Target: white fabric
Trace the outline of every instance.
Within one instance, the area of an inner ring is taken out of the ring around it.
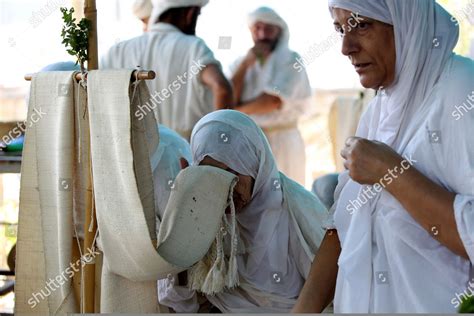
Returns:
[[[149,25],[156,23],[161,14],[168,10],[172,8],[186,7],[190,7],[194,6],[201,7],[205,6],[210,0],[152,0],[153,9],[150,20]]]
[[[474,132],[474,112],[469,112],[460,121],[455,120],[452,113],[455,105],[463,103],[472,92],[474,66],[472,61],[453,55],[452,51],[458,39],[458,27],[450,21],[451,16],[433,1],[422,0],[405,1],[391,0],[369,1],[329,0],[329,5],[349,10],[394,25],[397,58],[395,83],[379,93],[363,116],[357,132],[357,136],[387,143],[400,154],[414,159],[414,166],[433,181],[459,195],[454,206],[459,229],[467,250],[472,243],[472,226],[467,226],[472,220],[474,193],[474,150],[467,137]],[[385,190],[359,208],[351,215],[349,211],[350,202],[359,198],[365,188],[349,178],[348,173],[344,172],[340,176],[336,194],[334,222],[342,245],[336,289],[335,312],[381,313],[386,312],[455,312],[455,306],[451,301],[457,293],[464,291],[469,277],[469,261],[455,255],[437,241],[414,220],[398,201]],[[432,141],[430,131],[439,131],[442,136],[441,143]]]
[[[340,153],[345,146],[347,138],[355,135],[359,121],[363,111],[363,100],[352,97],[339,97],[332,105],[330,111],[328,121],[331,142],[332,142],[333,155],[336,166],[336,171],[340,172],[344,171],[343,159],[341,158]]]
[[[135,0],[135,1],[132,8],[134,15],[139,19],[145,19],[150,17],[153,9],[153,4],[152,6],[151,0]]]
[[[288,46],[289,36],[289,30],[285,21],[272,9],[265,7],[261,7],[250,14],[248,21],[250,26],[258,21],[279,26],[283,31],[276,48],[263,66],[258,62],[248,69],[245,76],[241,99],[243,103],[251,101],[264,93],[277,96],[282,100],[282,108],[266,114],[250,115],[260,127],[274,129],[274,131],[266,131],[269,142],[280,170],[301,184],[305,186],[305,146],[297,125],[299,118],[306,112],[311,94],[311,89],[306,71],[297,71],[292,67],[299,54],[290,50]],[[244,57],[240,57],[230,68],[231,76],[236,72]],[[286,126],[292,126],[289,128],[280,128]]]
[[[143,110],[137,109],[135,115],[139,117],[145,116],[149,113],[146,107],[153,110],[159,122],[176,131],[182,136],[188,139],[195,123],[205,115],[213,110],[213,97],[211,91],[200,81],[200,73],[206,65],[213,64],[220,65],[202,39],[194,36],[186,35],[170,24],[164,23],[152,24],[147,33],[133,39],[119,43],[111,48],[101,62],[101,69],[113,69],[134,68],[139,65],[142,69],[153,70],[157,73],[156,79],[146,81],[153,99],[142,100],[141,106]]]
[[[74,145],[74,118],[75,108],[74,97],[76,93],[84,98],[84,92],[75,90],[81,88],[74,84],[74,72],[37,73],[32,79],[28,117],[36,111],[40,110],[46,114],[35,123],[29,122],[25,137],[25,144],[23,153],[17,252],[15,293],[16,297],[15,314],[65,314],[79,311],[71,285],[71,277],[72,269],[68,266],[71,262],[73,241],[73,199],[72,182],[75,164]]]
[[[154,191],[155,200],[156,230],[158,234],[160,224],[171,192],[171,187],[176,177],[181,170],[180,158],[184,158],[190,165],[192,162],[192,158],[189,143],[177,133],[170,129],[160,124],[159,128],[160,142],[158,148],[152,156],[151,159],[151,165],[153,173]]]
[[[236,172],[253,177],[255,182],[251,201],[237,216],[244,252],[238,256],[238,270],[240,278],[240,287],[207,298],[223,312],[287,312],[292,308],[308,274],[312,259],[323,237],[323,232],[319,226],[326,214],[326,210],[319,200],[299,185],[279,173],[267,141],[261,131],[249,117],[239,112],[225,110],[211,113],[201,120],[193,131],[191,146],[195,165],[199,164],[206,155],[224,163]],[[169,281],[163,284],[165,297],[174,303],[173,307],[179,311],[197,311],[197,303],[182,293]],[[228,138],[229,143],[221,143],[223,132]],[[184,306],[179,305],[181,299],[185,302]],[[312,229],[307,229],[304,222]]]
[[[224,170],[208,166],[192,166],[182,170],[176,178],[175,187],[171,195],[163,217],[158,235],[158,253],[169,262],[179,267],[189,268],[203,258],[208,251],[223,225],[222,219],[229,202],[229,197],[237,180],[236,176]]]
[[[119,71],[91,71],[88,76],[88,103],[91,137],[91,147],[94,190],[98,224],[104,258],[112,272],[133,281],[142,281],[155,280],[181,270],[167,262],[155,251],[152,241],[156,240],[153,189],[150,160],[149,155],[155,152],[158,145],[158,129],[154,116],[149,116],[140,121],[131,115],[136,108],[139,100],[148,96],[144,84],[138,85],[133,102],[129,90],[131,70],[121,70]],[[109,91],[105,95],[102,91]]]

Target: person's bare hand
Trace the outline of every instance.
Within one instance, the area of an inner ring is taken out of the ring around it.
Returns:
[[[390,169],[400,165],[403,160],[403,158],[389,146],[381,142],[368,140],[363,138],[355,137],[351,137],[346,140],[345,148],[341,151],[341,155],[344,159],[344,166],[349,172],[350,177],[355,181],[362,184],[372,185],[381,181]]]
[[[257,58],[261,57],[262,58],[266,58],[271,54],[272,50],[271,43],[265,42],[257,42],[253,48],[252,49],[257,57]]]
[[[247,53],[247,54],[244,59],[244,64],[246,68],[248,68],[252,67],[255,63],[257,59],[257,57],[252,47]]]

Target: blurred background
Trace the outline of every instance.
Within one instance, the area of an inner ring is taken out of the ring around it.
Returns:
[[[257,0],[249,1],[227,0],[212,0],[202,11],[196,32],[215,53],[225,69],[238,57],[246,53],[252,45],[246,17],[249,12],[262,5],[272,7],[287,21],[290,31],[290,47],[308,60],[307,70],[314,93],[309,111],[300,123],[306,145],[307,177],[306,187],[310,188],[313,180],[322,175],[340,170],[342,166],[338,158],[338,148],[348,132],[354,129],[352,121],[337,118],[343,113],[358,116],[371,97],[371,92],[363,90],[351,65],[340,52],[340,39],[335,36],[326,1],[302,0]],[[0,0],[0,138],[26,118],[26,100],[30,84],[24,80],[24,74],[36,72],[47,65],[55,62],[73,60],[66,52],[61,43],[60,33],[62,25],[60,7],[74,6],[79,15],[82,11],[81,0]],[[0,157],[0,270],[9,271],[7,257],[16,240],[20,178],[19,171],[20,157]],[[141,22],[131,13],[132,0],[97,0],[98,12],[99,55],[103,55],[115,43],[140,35],[142,31]],[[438,0],[441,4],[459,20],[461,36],[456,52],[474,59],[474,0]],[[0,289],[0,312],[13,313],[14,298],[12,293],[4,295]],[[0,281],[0,287],[8,283],[11,277],[5,275]]]

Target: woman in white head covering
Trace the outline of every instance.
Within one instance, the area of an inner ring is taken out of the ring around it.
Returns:
[[[326,267],[313,265],[310,278],[294,311],[320,311],[330,300],[330,290],[336,282],[335,312],[367,313],[420,312],[455,312],[465,291],[474,287],[474,276],[472,265],[474,258],[474,149],[471,136],[474,132],[474,111],[468,110],[474,99],[474,65],[472,60],[455,55],[453,50],[458,40],[459,31],[450,14],[433,0],[400,1],[396,0],[330,0],[329,4],[336,28],[343,34],[343,54],[349,57],[364,87],[378,89],[379,93],[361,119],[356,137],[349,138],[342,153],[347,171],[341,174],[335,196],[333,221],[328,222],[327,245],[324,240],[321,248],[339,247],[339,237],[342,251],[326,252],[331,258],[322,258],[333,265]],[[340,269],[336,279],[328,280],[325,287],[321,288],[320,275],[325,271],[337,271],[336,260]]]
[[[314,254],[317,250],[323,236],[322,221],[327,214],[325,208],[317,198],[302,187],[279,172],[267,141],[260,128],[247,115],[231,110],[223,110],[209,114],[199,121],[193,131],[191,142],[194,165],[210,165],[227,170],[239,176],[239,181],[234,191],[234,199],[240,239],[240,249],[237,259],[237,267],[239,278],[239,286],[231,289],[227,288],[222,292],[206,296],[208,300],[222,312],[288,312],[293,306],[306,279]],[[196,312],[198,307],[191,291],[183,292],[185,288],[176,286],[174,281],[160,292],[169,294],[160,298],[160,303],[173,307],[177,311]],[[189,304],[194,301],[194,310]]]
[[[163,125],[159,125],[159,134],[160,140],[158,148],[151,159],[151,163],[153,172],[155,201],[155,210],[159,210],[157,215],[158,219],[156,229],[159,230],[159,225],[163,216],[170,195],[174,180],[179,172],[181,171],[181,159],[183,159],[190,163],[192,162],[190,147],[187,141],[174,131],[168,128]]]

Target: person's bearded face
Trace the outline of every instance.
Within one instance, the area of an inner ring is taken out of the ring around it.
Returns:
[[[255,54],[267,55],[275,50],[281,35],[282,31],[280,27],[275,25],[262,22],[257,22],[251,26],[250,29],[255,46]]]

